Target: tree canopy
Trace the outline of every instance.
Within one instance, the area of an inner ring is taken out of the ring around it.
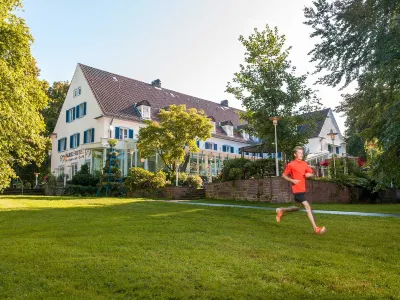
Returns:
[[[16,0],[2,0],[0,7],[0,129],[0,190],[8,186],[10,178],[17,176],[12,166],[16,164],[23,166],[34,161],[40,163],[43,159],[43,153],[50,140],[42,135],[45,130],[45,123],[40,112],[46,107],[48,100],[46,93],[46,82],[39,80],[39,70],[34,59],[31,54],[31,46],[33,42],[33,38],[23,19],[15,15],[15,9],[21,8],[21,2]]]
[[[341,1],[325,0],[313,1],[313,5],[305,9],[306,24],[310,26],[313,31],[311,37],[317,38],[316,45],[310,53],[312,62],[317,64],[316,73],[321,74],[318,82],[332,86],[342,85],[343,88],[355,80],[359,85],[354,94],[346,94],[337,111],[346,113],[347,118],[348,134],[359,136],[365,144],[376,140],[376,149],[379,154],[372,167],[373,175],[379,179],[382,185],[393,183],[400,185],[400,2],[395,0],[388,1],[384,0],[345,0]]]
[[[139,129],[138,147],[141,157],[146,158],[159,154],[165,164],[171,171],[175,171],[177,166],[183,162],[185,155],[185,148],[188,147],[189,151],[196,152],[199,150],[196,143],[198,139],[205,140],[211,137],[212,127],[210,119],[205,115],[203,111],[198,111],[194,108],[186,109],[186,105],[171,105],[166,109],[162,109],[158,115],[159,122],[153,121],[146,121],[146,127]]]
[[[274,138],[274,127],[269,118],[277,116],[281,118],[278,124],[278,150],[289,154],[295,146],[301,146],[307,143],[308,136],[315,126],[315,122],[301,115],[318,109],[320,105],[314,90],[306,86],[307,74],[296,76],[296,69],[288,58],[291,47],[284,48],[286,39],[284,35],[280,35],[277,28],[272,29],[267,25],[263,32],[256,29],[247,39],[240,35],[239,40],[246,49],[245,56],[245,63],[240,65],[240,71],[234,74],[233,82],[228,82],[227,92],[232,94],[241,101],[246,110],[241,116],[248,124],[246,130],[259,136],[269,148],[273,148]],[[308,125],[303,127],[310,130],[298,130],[300,125]]]

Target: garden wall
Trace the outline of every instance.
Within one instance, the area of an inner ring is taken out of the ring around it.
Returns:
[[[274,177],[270,178],[260,179],[241,180],[206,184],[206,197],[213,199],[224,199],[254,201],[262,201],[274,203],[287,203],[293,200],[290,183],[279,177]],[[307,191],[306,199],[311,203],[348,203],[358,201],[361,195],[361,190],[354,188],[346,188],[333,183],[318,181],[313,181],[309,180],[307,186]]]

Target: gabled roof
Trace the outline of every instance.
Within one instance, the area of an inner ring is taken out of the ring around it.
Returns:
[[[329,108],[318,111],[316,111],[300,115],[306,119],[312,119],[314,120],[316,124],[315,128],[312,128],[313,130],[307,125],[299,125],[298,130],[302,132],[307,131],[311,131],[308,138],[314,138],[318,137],[321,131],[330,110],[330,108]]]
[[[140,118],[133,105],[146,101],[152,106],[152,118],[156,119],[159,110],[169,105],[173,104],[177,105],[184,104],[189,108],[195,108],[199,110],[203,110],[207,116],[214,118],[216,122],[220,122],[230,120],[234,126],[241,124],[238,113],[240,110],[234,108],[222,106],[218,103],[183,94],[169,89],[155,87],[150,84],[139,81],[126,77],[101,70],[81,64],[79,65],[105,116],[107,116],[129,120],[139,120]]]
[[[232,122],[233,126],[237,126],[243,124],[240,120],[238,113],[243,111],[234,108],[223,106],[221,104],[195,97],[184,94],[164,88],[155,87],[150,84],[81,64],[78,64],[82,71],[87,81],[103,112],[104,116],[133,121],[143,121],[135,108],[135,105],[145,104],[151,106],[151,118],[156,121],[160,109],[164,109],[168,106],[173,104],[177,105],[181,104],[185,104],[187,108],[195,108],[199,110],[203,110],[206,115],[213,118],[217,124],[228,120]],[[215,136],[220,136],[226,139],[240,140],[247,143],[239,134],[232,138],[228,138],[225,132],[218,126]]]

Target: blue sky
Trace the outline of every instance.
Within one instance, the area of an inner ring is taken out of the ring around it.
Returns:
[[[41,71],[41,77],[51,82],[61,80],[71,80],[73,73],[78,62],[146,82],[160,78],[164,87],[216,102],[227,98],[232,106],[240,108],[240,103],[230,95],[225,93],[226,83],[232,79],[244,57],[244,49],[238,39],[240,34],[246,36],[252,33],[254,27],[263,28],[267,24],[278,27],[281,33],[287,35],[287,46],[292,46],[291,58],[300,73],[314,71],[307,55],[315,42],[309,38],[309,28],[302,24],[304,18],[302,10],[312,0],[213,0],[164,0],[140,1],[116,0],[112,1],[98,0],[76,0],[62,1],[40,0],[25,0],[23,15],[35,39],[32,51]],[[343,91],[318,85],[319,94],[325,106],[333,108],[338,105]],[[344,119],[336,114],[340,129],[344,132]],[[311,77],[310,85],[315,81],[316,77]],[[351,91],[354,87],[346,90]]]

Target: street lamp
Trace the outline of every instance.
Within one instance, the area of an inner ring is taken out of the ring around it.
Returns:
[[[336,168],[335,161],[334,146],[335,148],[334,144],[335,136],[339,133],[334,133],[332,129],[331,129],[329,133],[327,135],[331,138],[332,142],[332,155],[334,163],[334,174],[336,178]]]
[[[278,121],[281,119],[278,117],[270,117],[270,120],[274,122],[273,123],[275,131],[275,152],[276,170],[276,176],[279,176],[279,171],[278,156],[278,152],[277,135],[277,127]]]
[[[374,148],[374,144],[373,143],[369,143],[368,145],[369,151],[370,149],[370,155],[372,161],[372,152]]]
[[[130,149],[131,161],[130,166],[132,169],[133,165],[133,159],[134,149]]]
[[[35,188],[39,187],[38,186],[38,177],[39,173],[35,172],[34,174],[35,176]]]

